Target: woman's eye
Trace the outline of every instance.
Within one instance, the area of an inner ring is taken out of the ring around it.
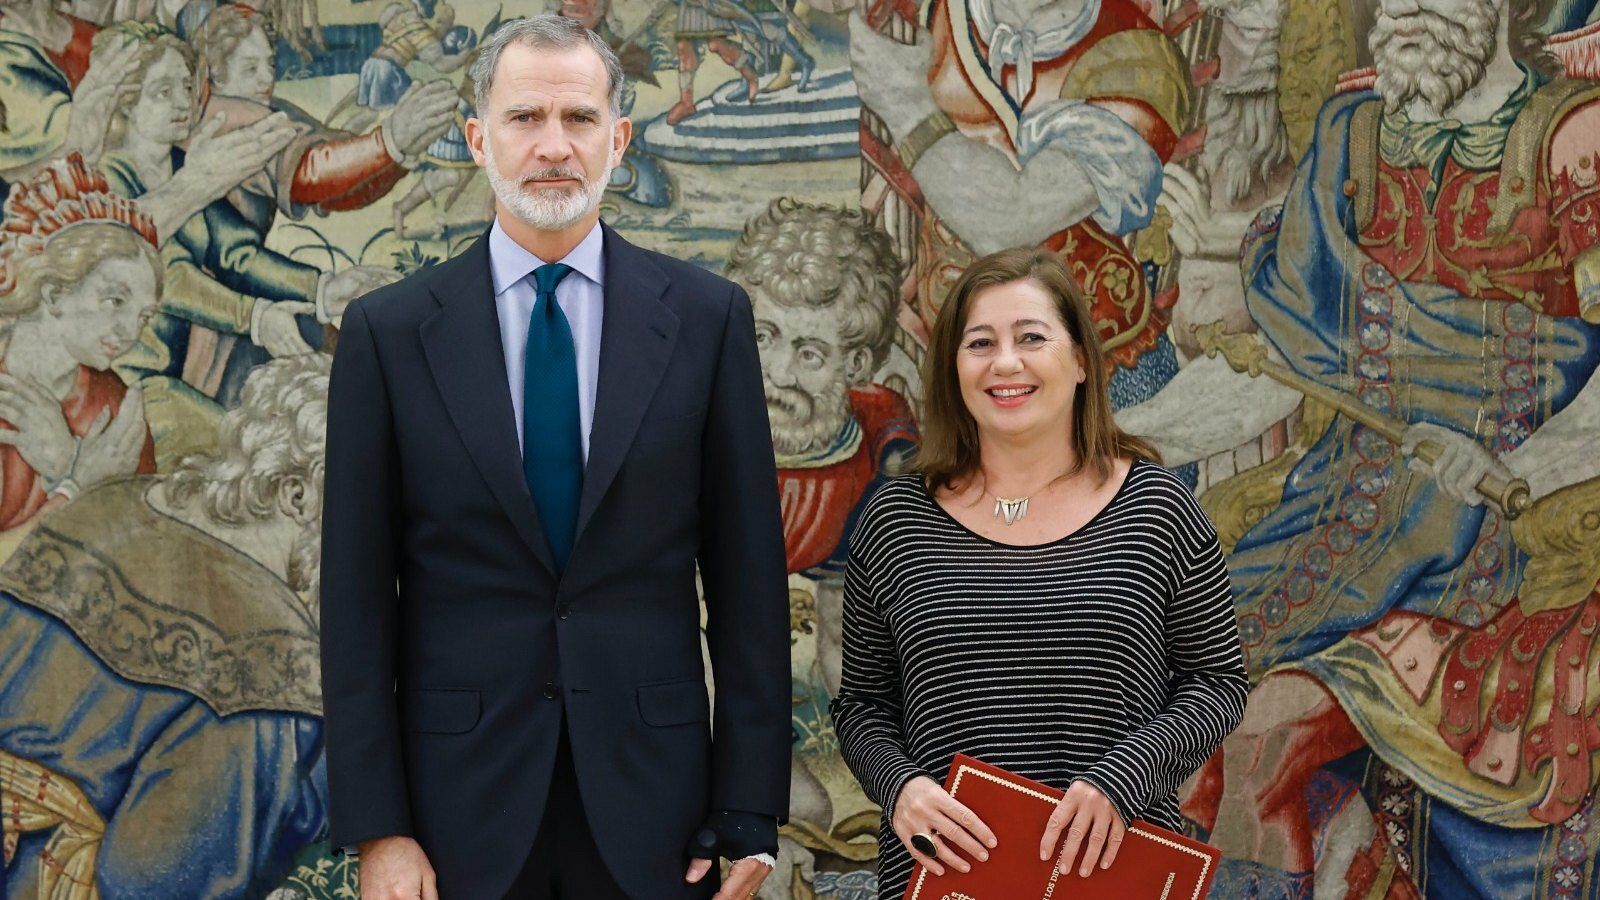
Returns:
[[[989,348],[993,342],[989,339],[977,339],[970,342],[967,346],[967,350],[981,350]]]
[[[1021,341],[1023,343],[1035,343],[1044,341],[1045,339],[1043,335],[1036,333],[1027,333],[1022,336]]]

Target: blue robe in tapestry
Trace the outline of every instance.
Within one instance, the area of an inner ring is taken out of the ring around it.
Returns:
[[[1283,207],[1262,215],[1246,236],[1242,262],[1249,310],[1263,335],[1295,371],[1408,423],[1430,422],[1473,436],[1497,456],[1512,450],[1574,399],[1600,364],[1600,328],[1573,316],[1546,315],[1531,304],[1470,298],[1435,281],[1402,281],[1363,251],[1358,240],[1355,179],[1363,173],[1351,152],[1351,122],[1372,91],[1336,95],[1323,107],[1312,146],[1300,164]],[[1526,556],[1512,541],[1508,522],[1489,505],[1466,505],[1443,494],[1429,475],[1409,469],[1398,446],[1339,414],[1287,476],[1280,503],[1240,539],[1228,561],[1253,678],[1280,664],[1311,674],[1358,720],[1361,686],[1341,683],[1343,669],[1319,665],[1319,653],[1397,609],[1473,626],[1515,601]],[[1392,767],[1356,759],[1328,767],[1361,786],[1371,807],[1404,817],[1387,836],[1405,860],[1406,875],[1433,897],[1457,900],[1527,896],[1600,896],[1591,874],[1600,832],[1592,804],[1559,826],[1514,828],[1491,824],[1423,791]],[[1290,897],[1251,865],[1230,860],[1219,875],[1219,895]],[[1539,83],[1533,75],[1502,116],[1508,130]],[[1406,735],[1380,735],[1379,755],[1405,745]],[[1283,873],[1287,884],[1310,885],[1306,873]]]
[[[144,496],[156,479],[139,477],[110,483],[47,515],[0,570],[0,750],[43,767],[81,789],[106,826],[98,848],[97,884],[104,899],[257,897],[276,887],[296,854],[325,830],[326,792],[316,625],[311,611],[275,575],[235,549],[150,507]],[[39,854],[51,835],[49,829],[24,833],[0,881],[0,898],[38,898]]]

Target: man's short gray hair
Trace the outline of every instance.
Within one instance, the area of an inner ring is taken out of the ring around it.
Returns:
[[[536,49],[566,50],[586,45],[595,51],[604,63],[608,81],[607,90],[613,118],[621,116],[621,99],[624,78],[619,58],[605,41],[576,20],[553,14],[543,14],[506,22],[481,44],[470,71],[473,82],[476,108],[481,116],[485,110],[500,55],[505,48],[514,44],[526,45]]]

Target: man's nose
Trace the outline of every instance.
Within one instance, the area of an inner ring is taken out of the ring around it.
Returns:
[[[1381,0],[1380,7],[1383,13],[1390,17],[1400,17],[1414,14],[1420,11],[1420,6],[1418,0]]]

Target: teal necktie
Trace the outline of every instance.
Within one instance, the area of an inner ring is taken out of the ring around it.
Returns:
[[[543,264],[532,273],[537,291],[525,350],[523,390],[523,473],[559,572],[564,570],[573,548],[583,469],[576,354],[571,329],[555,298],[556,285],[573,270],[565,264]]]

